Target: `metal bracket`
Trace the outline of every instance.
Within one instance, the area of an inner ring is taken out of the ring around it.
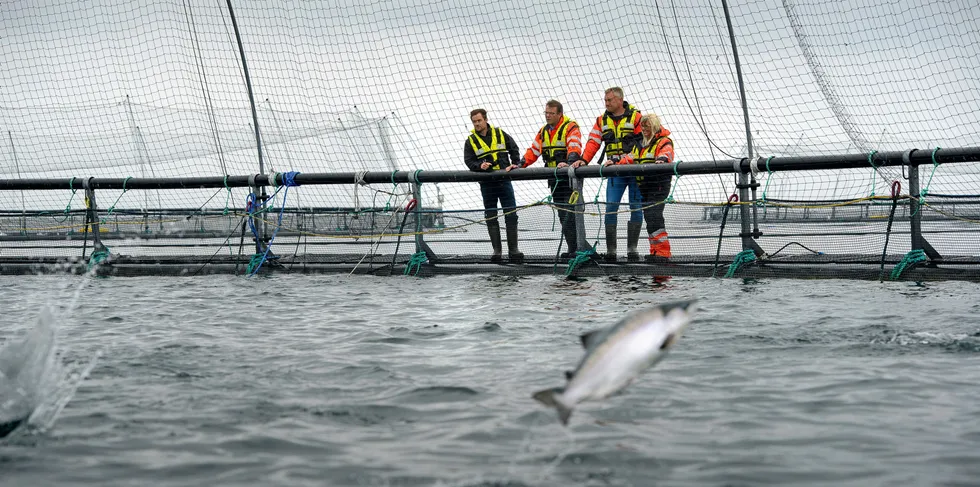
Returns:
[[[902,168],[902,175],[903,179],[908,180],[909,178],[906,172],[906,166],[911,167],[911,155],[919,149],[911,149],[902,154],[902,159],[903,163]]]
[[[737,159],[733,161],[733,170],[736,174],[741,173],[743,172],[741,168],[741,166],[742,162],[748,160],[745,158],[741,158],[743,159]]]

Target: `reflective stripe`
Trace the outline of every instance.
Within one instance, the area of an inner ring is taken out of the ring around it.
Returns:
[[[659,157],[658,159],[657,154],[667,142],[673,143],[670,137],[664,136],[655,139],[647,146],[639,149],[638,156],[634,160],[636,164],[653,163],[662,163],[657,160],[663,160],[664,156]],[[664,162],[669,163],[669,160]]]
[[[615,140],[607,143],[605,152],[607,156],[620,155],[624,154],[622,139],[635,131],[636,126],[633,120],[638,113],[632,106],[624,114],[618,124],[608,115],[608,112],[604,113],[601,119],[601,134],[612,133]]]
[[[665,230],[661,229],[656,232],[648,237],[648,239],[651,244],[660,243],[666,242],[668,240],[668,236]]]
[[[565,119],[555,133],[554,140],[546,127],[542,127],[540,132],[542,143],[541,154],[544,160],[546,167],[556,167],[557,163],[566,161],[568,149],[575,147],[580,147],[580,144],[568,144],[567,139],[567,127],[574,122],[569,119]]]
[[[669,163],[670,159],[662,155],[658,157],[657,155],[660,151],[669,142],[673,147],[673,140],[668,136],[661,136],[653,139],[649,145],[641,148],[634,148],[633,152],[634,156],[634,163],[638,164],[651,163]],[[644,176],[636,176],[637,181],[643,181]]]

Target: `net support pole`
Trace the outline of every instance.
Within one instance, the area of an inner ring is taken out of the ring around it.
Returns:
[[[243,72],[253,120],[254,133],[256,142],[259,171],[260,174],[265,174],[262,147],[257,112],[251,80],[247,65],[243,44],[236,18],[234,14],[231,0],[226,0],[230,18],[233,26],[242,64]],[[258,198],[260,205],[264,205],[268,198],[264,184],[258,190]],[[265,241],[268,237],[268,229],[264,222],[261,226],[262,230],[261,238]]]
[[[743,204],[739,206],[741,229],[741,237],[743,250],[752,249],[758,257],[765,254],[755,241],[754,236],[759,235],[756,221],[755,226],[755,232],[751,231],[753,222],[749,219],[749,210],[744,203],[749,201],[754,201],[755,192],[754,188],[757,184],[754,177],[749,170],[741,170],[738,175],[739,181],[740,200]],[[735,37],[727,0],[721,0],[724,11],[732,48],[742,106],[746,137],[747,161],[751,164],[753,157],[753,149],[747,102],[741,68],[737,50]],[[749,200],[748,188],[753,186],[753,200]],[[756,216],[754,211],[752,217]]]
[[[97,202],[96,201],[95,192],[90,183],[93,178],[88,178],[83,180],[83,186],[85,193],[85,199],[86,213],[85,224],[88,228],[92,236],[93,246],[93,256],[98,252],[103,252],[107,249],[101,241]]]
[[[125,103],[127,112],[127,116],[133,136],[134,148],[134,152],[140,169],[141,177],[146,178],[146,167],[149,160],[148,154],[144,159],[142,149],[145,149],[140,142],[141,138],[140,129],[136,122],[132,108],[129,95],[127,93]],[[143,191],[143,198],[144,222],[144,231],[149,234],[148,217],[146,212],[149,207],[148,200],[149,191]]]
[[[8,137],[11,149],[11,154],[14,162],[15,170],[18,179],[22,178],[19,169],[19,162],[17,156],[16,149],[12,137],[12,132],[8,130]],[[26,235],[26,205],[25,201],[24,190],[20,190],[21,204],[22,204],[21,228],[20,232],[22,235]]]
[[[942,256],[925,239],[922,235],[921,228],[921,217],[922,207],[919,202],[920,187],[918,165],[911,163],[908,153],[904,157],[909,163],[909,172],[908,176],[909,186],[909,202],[911,250],[922,250],[930,260],[941,260]]]
[[[430,262],[434,262],[438,259],[435,253],[424,240],[422,232],[423,222],[421,216],[421,212],[423,204],[421,188],[419,183],[412,183],[411,185],[414,199],[416,200],[416,204],[413,210],[413,219],[415,230],[415,253],[424,252],[427,258]]]
[[[584,250],[591,247],[587,241],[584,218],[584,204],[581,197],[583,190],[583,179],[575,176],[575,169],[569,165],[568,172],[569,182],[573,190],[573,195],[579,195],[575,197],[575,202],[571,205],[574,212],[573,216],[576,227],[576,243],[575,247],[579,250]]]
[[[265,253],[266,247],[268,242],[267,237],[263,231],[262,235],[253,235],[253,239],[255,244],[255,254],[261,254]],[[262,219],[258,222],[258,226],[264,229],[263,224],[265,217],[263,213],[257,211],[257,208],[263,208],[264,199],[261,204],[257,198],[253,207],[247,210],[253,214],[253,223],[254,221],[254,215],[258,215]],[[253,195],[259,194],[260,188],[257,182],[255,181],[256,175],[250,175],[249,180],[250,190]],[[264,191],[264,186],[261,187]]]

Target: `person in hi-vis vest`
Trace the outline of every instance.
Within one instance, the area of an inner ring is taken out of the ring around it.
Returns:
[[[637,178],[645,206],[643,212],[647,227],[650,252],[646,260],[650,262],[666,262],[671,256],[671,248],[665,225],[664,208],[671,189],[672,173],[649,176],[638,176]],[[674,144],[669,130],[663,127],[660,118],[655,114],[646,114],[640,120],[641,131],[643,135],[642,141],[616,163],[621,164],[672,164],[674,160]],[[614,163],[610,160],[607,164]]]
[[[597,118],[584,149],[583,159],[590,162],[598,151],[601,144],[605,144],[604,158],[615,162],[623,155],[631,152],[634,145],[639,143],[642,136],[640,130],[640,111],[625,101],[622,87],[612,87],[605,90],[604,99],[606,111]],[[617,234],[617,215],[623,195],[627,190],[630,210],[627,226],[627,257],[630,262],[640,261],[637,246],[643,222],[642,199],[637,180],[633,177],[608,177],[606,187],[606,204],[604,222],[606,248],[605,261],[616,262]]]
[[[470,119],[474,127],[464,146],[464,161],[470,170],[480,172],[491,172],[509,168],[521,163],[519,148],[511,136],[498,127],[488,125],[487,110],[480,108],[470,111]],[[486,223],[493,251],[491,262],[501,262],[502,247],[497,206],[498,199],[505,214],[506,233],[508,248],[508,256],[511,261],[520,261],[524,256],[518,249],[518,219],[515,196],[512,184],[509,180],[479,182],[485,210]]]
[[[539,130],[531,146],[524,155],[524,162],[519,166],[508,167],[507,171],[520,167],[527,167],[534,163],[539,157],[543,158],[546,167],[560,169],[570,166],[577,168],[587,163],[581,159],[582,146],[580,129],[577,123],[564,115],[562,104],[556,100],[549,100],[545,106],[546,125]],[[561,258],[570,258],[578,251],[577,242],[574,204],[570,202],[573,192],[570,182],[565,174],[559,174],[560,181],[548,180],[554,204],[557,209],[564,239],[567,245],[568,252],[561,254]]]

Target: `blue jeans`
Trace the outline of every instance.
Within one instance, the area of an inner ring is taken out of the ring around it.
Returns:
[[[628,187],[629,191],[630,223],[640,223],[643,221],[642,204],[642,199],[638,183],[635,177],[629,177],[611,177],[607,179],[606,196],[607,201],[604,222],[607,225],[615,225],[617,222],[617,215],[623,195]]]
[[[513,211],[516,207],[515,195],[510,181],[498,181],[496,182],[481,182],[480,184],[485,210],[485,219],[496,218],[498,214],[497,205],[498,200],[503,211]],[[518,220],[517,212],[508,213],[504,218],[507,225],[516,225]]]

